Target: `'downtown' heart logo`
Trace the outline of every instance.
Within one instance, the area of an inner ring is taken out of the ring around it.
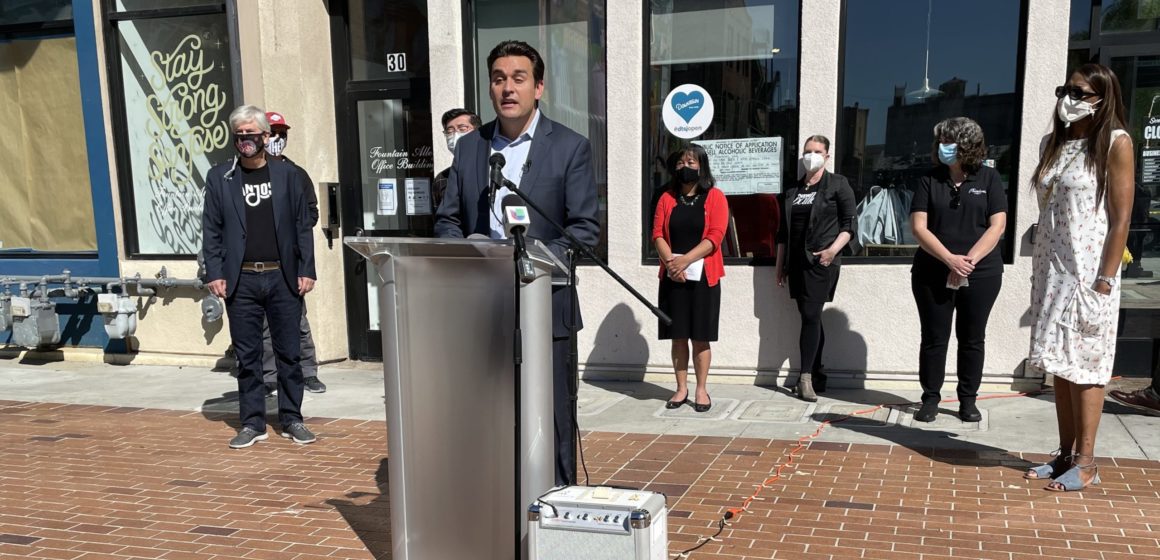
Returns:
[[[690,93],[678,92],[673,95],[671,102],[674,111],[688,124],[704,105],[704,96],[698,90]]]

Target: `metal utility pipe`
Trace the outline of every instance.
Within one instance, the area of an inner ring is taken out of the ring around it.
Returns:
[[[135,285],[141,288],[160,288],[164,289],[183,288],[205,289],[205,283],[199,279],[181,279],[164,276],[160,278],[151,278],[131,277],[122,278],[114,277],[78,277],[74,278],[67,275],[60,276],[0,276],[0,286],[15,284],[25,285],[29,283],[34,283],[42,287],[52,284],[71,284],[86,287],[91,284],[100,284],[106,287]]]

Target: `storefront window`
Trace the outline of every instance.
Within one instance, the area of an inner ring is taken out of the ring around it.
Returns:
[[[655,204],[670,178],[666,169],[668,157],[688,142],[700,143],[709,153],[712,170],[730,205],[730,223],[722,249],[731,262],[769,262],[775,254],[774,242],[777,224],[776,197],[795,176],[798,142],[799,2],[784,0],[743,0],[727,3],[710,0],[650,0],[649,64],[646,88],[648,108],[645,155],[647,159],[642,218],[643,252],[646,258],[657,257],[650,238]]]
[[[1071,0],[1070,7],[1070,28],[1069,39],[1072,41],[1082,41],[1090,39],[1091,35],[1090,31],[1092,14],[1092,0]]]
[[[85,252],[97,250],[97,244],[82,111],[76,39],[69,36],[0,42],[0,129],[4,137],[0,144],[0,235],[0,252]]]
[[[428,30],[425,25],[413,25],[427,20],[427,9],[426,0],[389,1],[375,0],[351,0],[349,8],[350,20],[350,43],[352,67],[352,79],[357,81],[424,76],[429,75],[429,51]]]
[[[836,171],[848,178],[858,200],[858,232],[846,253],[860,257],[904,257],[907,262],[918,246],[909,228],[910,201],[921,177],[931,169],[932,128],[945,118],[964,116],[979,122],[988,146],[988,160],[983,163],[997,168],[1006,184],[1011,209],[1015,209],[1018,143],[1021,109],[1019,82],[1019,40],[1022,27],[1021,3],[1008,0],[984,0],[968,3],[938,2],[931,0],[861,0],[845,2],[839,123],[836,144]],[[1000,246],[1010,263],[1015,219],[1008,217],[1008,233]]]
[[[114,68],[122,120],[118,127],[118,165],[122,179],[126,229],[132,255],[195,255],[200,248],[202,213],[206,175],[211,167],[234,156],[227,119],[235,104],[230,39],[224,8],[217,14],[115,20],[115,42],[118,58]]]
[[[72,0],[40,0],[32,2],[6,2],[0,5],[0,26],[4,26],[24,24],[40,24],[54,22],[72,22]]]
[[[1109,65],[1121,82],[1128,119],[1128,128],[1136,148],[1137,168],[1133,209],[1127,245],[1134,258],[1122,273],[1125,278],[1150,279],[1160,272],[1157,265],[1160,254],[1160,55],[1111,57]]]
[[[206,6],[213,6],[221,3],[210,0],[116,0],[115,5],[115,10],[119,12],[126,12],[142,10],[148,10],[197,7]]]
[[[509,39],[522,40],[536,48],[544,60],[546,69],[544,94],[540,101],[540,109],[544,115],[588,138],[591,144],[599,202],[598,218],[601,224],[601,239],[595,253],[602,258],[607,258],[607,119],[606,89],[607,77],[605,27],[606,0],[479,0],[474,2],[476,58],[476,97],[481,118],[485,123],[495,117],[488,90],[487,55],[496,44]],[[447,108],[435,108],[434,113],[438,114]]]
[[[1155,0],[1103,0],[1101,12],[1101,33],[1145,32],[1160,29],[1160,3]]]

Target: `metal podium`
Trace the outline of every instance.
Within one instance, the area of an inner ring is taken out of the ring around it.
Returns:
[[[382,280],[379,294],[388,441],[388,467],[393,559],[400,560],[471,558],[514,560],[527,557],[526,508],[554,484],[554,445],[551,348],[551,272],[562,265],[541,245],[528,244],[528,252],[536,267],[536,279],[519,290],[523,358],[521,379],[515,381],[513,368],[515,283],[514,248],[510,241],[347,237],[344,243],[368,259]]]

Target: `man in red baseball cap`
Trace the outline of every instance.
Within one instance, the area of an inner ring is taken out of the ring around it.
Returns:
[[[318,204],[313,182],[307,172],[283,154],[287,141],[290,127],[283,115],[277,112],[269,111],[266,115],[270,125],[271,132],[264,148],[268,155],[290,164],[303,175],[312,227],[318,223]],[[314,393],[325,393],[326,387],[318,378],[318,365],[315,346],[304,302],[302,309],[300,325],[301,347],[301,361],[305,390]],[[271,337],[268,325],[264,325],[263,334],[263,380],[266,386],[268,395],[276,395],[277,387],[276,366]]]

